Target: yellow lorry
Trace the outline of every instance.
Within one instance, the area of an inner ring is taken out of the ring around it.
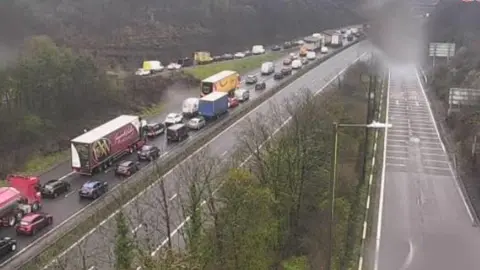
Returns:
[[[204,64],[208,64],[212,62],[213,62],[213,58],[211,56],[210,52],[202,51],[198,52],[195,52],[194,55],[194,59],[196,63],[196,64],[200,65]]]
[[[232,95],[237,88],[239,88],[241,79],[239,73],[235,71],[224,70],[203,80],[201,83],[201,95],[202,97],[209,94],[213,92],[225,92]]]

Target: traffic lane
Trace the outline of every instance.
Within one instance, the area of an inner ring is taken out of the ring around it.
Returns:
[[[415,74],[405,77],[402,83],[392,80],[390,91],[389,122],[394,126],[388,131],[387,140],[384,215],[380,245],[378,269],[458,269],[478,269],[479,260],[473,250],[478,250],[480,241],[476,241],[478,230],[471,226],[471,218],[458,189],[449,164],[448,157],[444,151],[428,107],[429,106]]]
[[[334,77],[340,71],[356,59],[359,52],[358,46],[354,46],[344,51],[345,55],[342,57],[338,55],[333,57],[326,62],[300,78],[298,80],[312,83],[312,89],[324,87],[326,81],[328,76]],[[220,156],[233,147],[235,143],[235,135],[237,131],[233,128],[229,128],[221,134],[210,143],[214,147],[209,147],[212,156]],[[145,219],[144,212],[154,218],[158,218],[157,213],[147,210],[152,208],[151,200],[150,203],[143,204],[146,209],[142,210],[141,204],[136,203],[130,204],[126,207],[126,213],[131,214],[136,213],[128,219],[133,220],[140,210],[142,219]],[[297,91],[304,83],[299,84],[295,81],[275,95],[273,98],[282,93],[280,98],[275,101],[283,101],[287,95]],[[179,181],[175,172],[168,174],[165,180],[166,187],[171,190],[171,186],[177,189],[176,181]],[[155,185],[154,187],[146,191],[140,198],[157,198],[160,192],[159,185]],[[259,113],[267,113],[271,104],[268,102],[260,105],[254,114],[261,117]],[[84,242],[88,243],[92,243],[90,239],[95,239],[99,230],[88,236]],[[102,243],[92,244],[96,247],[105,245],[102,240]],[[332,73],[332,67],[337,67],[336,72]],[[68,254],[65,256],[69,257],[72,255]],[[245,119],[239,122],[246,122]],[[323,65],[327,65],[327,68],[323,67]],[[238,126],[238,122],[233,126]],[[178,171],[181,167],[176,167]],[[113,221],[109,220],[106,224]],[[215,146],[223,146],[220,148]]]

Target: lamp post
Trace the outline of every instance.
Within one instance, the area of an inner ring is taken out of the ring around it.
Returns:
[[[329,228],[329,244],[327,262],[327,270],[332,270],[332,264],[333,244],[334,236],[333,231],[334,223],[335,191],[337,175],[337,169],[338,147],[338,129],[343,127],[352,128],[380,129],[384,129],[391,128],[393,125],[386,123],[381,123],[374,121],[369,124],[343,124],[335,122],[333,124],[333,139],[334,137],[331,167],[330,195],[330,205]]]

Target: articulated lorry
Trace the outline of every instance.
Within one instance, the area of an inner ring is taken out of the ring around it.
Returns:
[[[223,92],[214,92],[201,98],[199,102],[199,107],[198,111],[199,115],[203,116],[208,120],[215,119],[219,116],[227,112],[228,110],[228,94]]]
[[[0,188],[0,223],[2,227],[11,227],[17,224],[22,218],[26,214],[40,210],[41,206],[40,182],[38,178],[39,177],[15,175],[9,175],[6,180],[9,186]]]
[[[112,165],[115,160],[128,153],[133,153],[146,143],[147,123],[138,116],[128,115],[122,115],[77,137],[71,140],[72,169],[79,174],[92,175],[97,172],[105,170]]]

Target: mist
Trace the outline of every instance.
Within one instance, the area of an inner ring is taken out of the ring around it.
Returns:
[[[392,60],[406,64],[409,63],[417,63],[423,60],[426,49],[426,44],[427,40],[426,29],[424,25],[424,19],[415,12],[415,7],[410,3],[405,0],[400,2],[388,2],[374,12],[369,12],[369,19],[371,26],[369,32],[369,36],[372,42],[388,56]],[[375,0],[367,0],[367,3],[371,2]]]

